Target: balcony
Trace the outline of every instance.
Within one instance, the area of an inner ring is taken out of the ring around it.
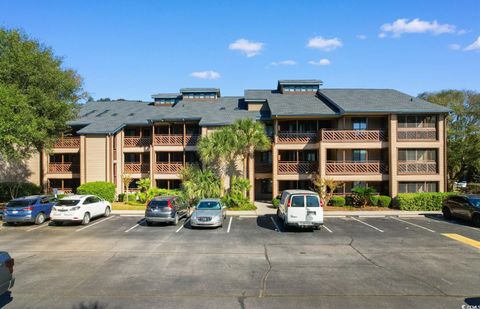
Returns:
[[[385,131],[381,130],[342,130],[322,129],[320,136],[321,141],[330,142],[378,142],[387,140],[387,135]]]
[[[318,164],[316,162],[304,161],[279,161],[278,164],[278,174],[283,175],[307,174],[311,174],[317,172],[318,168]]]
[[[158,134],[154,135],[154,145],[165,146],[163,145],[176,146],[192,146],[196,145],[200,135],[196,134],[191,134],[185,135],[185,139],[183,134],[158,135],[156,135]]]
[[[138,174],[140,173],[145,174],[150,172],[150,167],[148,163],[140,163],[138,162],[134,163],[130,163],[128,162],[124,164],[124,171],[127,173]]]
[[[398,174],[437,174],[437,165],[436,161],[398,161]]]
[[[283,132],[278,132],[276,139],[276,143],[295,144],[316,143],[317,141],[317,133],[311,132],[289,132],[281,131]]]
[[[183,168],[184,167],[183,162],[169,162],[171,163],[165,162],[157,162],[156,165],[155,173],[160,174],[179,174]]]
[[[437,140],[437,132],[436,128],[397,128],[397,139],[400,141],[433,141]]]
[[[152,141],[151,137],[131,136],[128,136],[124,137],[124,147],[128,148],[135,147],[146,147],[150,146]]]
[[[273,168],[272,163],[255,162],[255,173],[272,173]]]
[[[379,161],[367,161],[363,162],[353,161],[328,161],[326,164],[326,174],[335,175],[353,175],[376,174],[383,174],[387,172],[387,164],[383,162]]]
[[[51,173],[79,173],[79,166],[77,163],[69,162],[65,162],[63,163],[49,163],[48,168],[48,172]]]
[[[65,137],[61,138],[54,144],[54,148],[80,148],[80,137]]]

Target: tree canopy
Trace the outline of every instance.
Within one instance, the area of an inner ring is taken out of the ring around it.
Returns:
[[[60,134],[67,128],[67,121],[75,119],[78,109],[78,101],[85,97],[82,87],[82,79],[75,71],[64,67],[62,58],[55,56],[51,48],[47,47],[38,41],[30,38],[21,31],[0,28],[0,156],[7,160],[12,160],[25,158],[33,151],[51,147]]]
[[[447,119],[447,154],[448,174],[450,181],[456,181],[460,179],[464,179],[470,182],[474,181],[476,182],[480,181],[480,94],[473,91],[447,90],[436,92],[426,92],[419,95],[419,97],[426,100],[449,108],[453,110]]]

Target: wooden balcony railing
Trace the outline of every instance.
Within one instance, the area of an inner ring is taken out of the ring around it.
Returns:
[[[321,141],[332,142],[370,142],[387,141],[387,135],[385,131],[381,130],[342,130],[322,129],[320,135]]]
[[[318,164],[316,162],[302,161],[279,161],[278,164],[278,174],[286,175],[291,174],[309,174],[317,172],[318,168]]]
[[[125,137],[124,138],[124,147],[128,148],[129,147],[147,147],[151,145],[152,139],[151,137],[130,136],[129,136]]]
[[[198,134],[190,134],[185,136],[185,146],[192,146],[196,145],[200,137],[200,135]]]
[[[54,144],[54,148],[80,148],[80,137],[65,137],[61,138]]]
[[[255,172],[258,173],[271,173],[273,169],[272,163],[267,163],[255,162]]]
[[[171,163],[164,162],[166,163],[157,162],[155,172],[159,174],[179,174],[183,167],[183,162],[169,162]]]
[[[326,174],[348,175],[367,174],[382,174],[387,172],[387,167],[386,163],[379,161],[367,161],[363,162],[351,161],[328,161],[326,164]]]
[[[437,138],[437,132],[436,128],[397,128],[397,139],[401,141],[419,141],[426,140],[430,141],[438,139]]]
[[[169,135],[154,135],[154,145],[160,145],[181,146],[192,146],[196,145],[200,135],[196,134],[191,134],[185,135],[185,141],[183,134],[171,134]]]
[[[51,173],[79,173],[79,165],[75,163],[71,162],[65,162],[63,163],[49,163],[48,168],[48,172]]]
[[[149,173],[150,169],[150,167],[148,163],[125,163],[124,166],[124,171],[127,173]]]
[[[317,141],[317,133],[309,132],[278,132],[278,134],[276,140],[277,143],[298,143],[302,144],[309,143],[316,143]]]
[[[437,165],[436,161],[398,161],[398,174],[436,174],[437,172]]]

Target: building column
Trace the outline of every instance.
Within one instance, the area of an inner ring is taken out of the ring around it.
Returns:
[[[150,146],[150,168],[149,170],[150,174],[151,188],[156,187],[155,179],[156,165],[156,156],[154,148],[154,138],[155,128],[153,124],[152,127],[152,142]]]
[[[438,186],[438,192],[444,192],[448,191],[447,175],[446,162],[446,133],[445,135],[446,130],[445,115],[439,115],[438,118],[437,130],[438,137],[440,144],[440,146],[437,152],[437,166],[440,177],[440,180]]]
[[[276,147],[276,143],[278,135],[278,120],[274,118],[273,128],[274,126],[274,136],[272,146],[272,199],[276,197],[279,193],[278,172],[278,150]]]
[[[81,135],[80,138],[80,184],[84,184],[86,181],[86,140],[84,135]]]
[[[392,198],[396,197],[398,193],[398,187],[397,168],[398,160],[397,137],[397,115],[391,113],[388,118],[388,132],[389,154],[389,193]]]
[[[255,200],[255,181],[254,172],[255,160],[255,156],[253,155],[254,156],[250,156],[248,163],[248,175],[250,183],[249,197],[251,202],[254,202]]]

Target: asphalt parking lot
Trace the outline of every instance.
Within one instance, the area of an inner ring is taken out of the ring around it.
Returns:
[[[0,299],[0,307],[13,308],[151,308],[165,307],[186,308],[277,308],[308,307],[363,308],[381,307],[398,308],[460,308],[464,305],[480,305],[480,230],[458,221],[446,221],[439,217],[400,218],[396,217],[342,217],[325,219],[325,227],[319,231],[284,230],[279,220],[274,216],[252,217],[228,217],[223,227],[216,229],[192,229],[186,219],[177,226],[159,225],[147,227],[140,216],[115,216],[94,220],[87,226],[70,225],[60,226],[40,225],[0,226],[0,248],[9,252],[15,259],[15,287]]]

